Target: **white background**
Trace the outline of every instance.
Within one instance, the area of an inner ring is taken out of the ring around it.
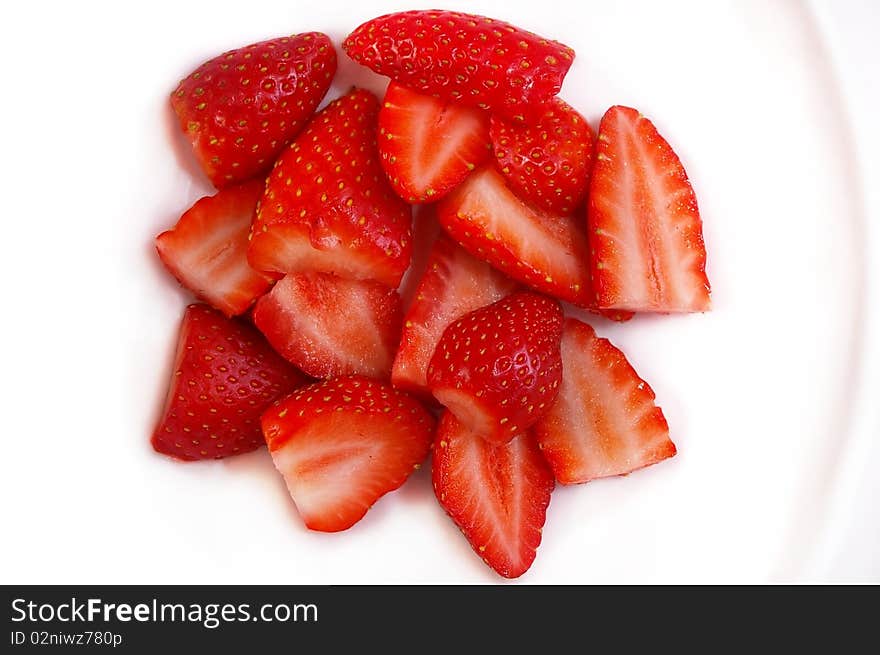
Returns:
[[[694,183],[704,218],[715,311],[704,316],[639,318],[626,325],[596,324],[622,348],[658,394],[680,452],[675,459],[634,475],[555,491],[537,560],[521,582],[669,582],[880,581],[880,475],[878,406],[880,358],[877,125],[878,3],[779,2],[444,2],[445,6],[496,16],[565,42],[579,53],[562,92],[594,125],[609,104],[631,104],[650,117],[678,151]],[[368,2],[213,2],[96,3],[18,3],[5,9],[0,32],[2,79],[0,170],[4,194],[2,276],[5,305],[0,354],[3,441],[0,582],[219,583],[496,582],[498,578],[476,558],[434,501],[425,472],[382,500],[347,534],[323,535],[305,531],[265,450],[219,463],[178,464],[152,453],[147,441],[162,399],[180,313],[188,297],[171,282],[153,254],[152,238],[208,189],[176,131],[166,97],[179,79],[209,56],[262,38],[311,29],[326,31],[337,42],[361,21],[387,11],[434,3]],[[334,94],[356,82],[381,92],[382,80],[357,69],[342,53]]]

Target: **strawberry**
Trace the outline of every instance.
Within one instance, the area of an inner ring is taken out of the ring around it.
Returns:
[[[533,432],[558,481],[563,484],[581,483],[597,478],[624,474],[674,456],[677,450],[669,437],[668,426],[661,409],[655,405],[655,396],[649,385],[641,379],[622,353],[606,339],[597,337],[592,327],[575,319],[567,319],[562,336],[563,379],[558,398],[548,413],[535,424]]]
[[[205,304],[192,304],[186,309],[180,330],[172,375],[163,412],[152,437],[152,445],[156,451],[183,460],[216,459],[253,450],[264,444],[259,422],[260,415],[274,401],[304,382],[304,376],[274,352],[254,327],[242,321],[229,319]]]
[[[432,247],[425,273],[419,282],[413,302],[406,314],[400,342],[392,372],[392,382],[395,386],[429,396],[426,376],[429,362],[444,331],[449,324],[470,312],[499,300],[516,289],[518,284],[470,254],[442,233]]]
[[[429,388],[437,400],[443,404],[470,430],[496,442],[506,442],[527,429],[548,410],[555,400],[562,377],[562,365],[559,348],[564,315],[558,303],[544,296],[528,292],[516,292],[490,305],[471,312],[450,324],[443,333],[428,366],[427,377]]]
[[[346,376],[305,386],[267,410],[262,416],[262,429],[275,465],[284,478],[290,493],[307,527],[313,530],[332,532],[344,530],[354,525],[381,496],[400,487],[427,456],[433,435],[434,421],[432,415],[410,396],[378,381],[358,376]]]
[[[414,299],[405,316],[404,326],[392,373],[392,381],[395,386],[417,393],[429,395],[426,376],[429,361],[444,330],[453,321],[474,310],[494,302],[514,291],[519,285],[485,263],[473,257],[443,233],[433,243],[426,269],[416,288]]]
[[[336,99],[314,117],[308,126],[280,157],[268,179],[252,230],[248,255],[251,265],[260,270],[287,273],[313,270],[358,279],[374,279],[396,289],[410,262],[412,251],[412,219],[410,207],[391,190],[380,167],[376,143],[378,100],[369,91],[354,89],[346,95]]]
[[[596,158],[591,179],[587,218],[591,251],[591,270],[598,306],[603,308],[643,312],[700,312],[710,309],[710,287],[705,273],[706,255],[702,234],[702,225],[695,194],[679,159],[651,122],[634,109],[615,105],[606,112],[600,124]]]
[[[553,476],[530,434],[522,433],[506,444],[491,443],[465,428],[449,411],[440,418],[432,454],[432,476],[434,492],[441,505],[465,536],[476,553],[499,574],[508,578],[519,577],[528,570],[536,556],[554,483]]]
[[[387,378],[390,373],[395,350],[400,337],[402,310],[398,292],[377,282],[345,279],[326,273],[288,274],[276,284],[272,291],[257,302],[253,315],[253,321],[279,353],[312,377],[326,378],[355,373],[373,377]]]
[[[378,144],[382,165],[396,193],[411,204],[437,201],[459,184],[468,174],[488,158],[490,150],[488,115],[482,111],[442,101],[390,82],[379,115],[379,135]]]
[[[517,280],[549,295],[583,306],[589,306],[593,301],[588,267],[589,253],[586,236],[572,216],[544,212],[527,204],[515,196],[506,185],[503,176],[491,166],[486,166],[470,176],[437,206],[437,217],[444,229],[469,252]]]
[[[303,34],[269,40],[226,52],[206,62],[182,80],[171,96],[171,103],[181,128],[190,141],[199,164],[215,187],[220,188],[255,177],[268,171],[279,154],[304,126],[328,90],[336,70],[337,60],[333,45],[324,33],[310,32]]]
[[[592,157],[594,136],[586,120],[575,110],[559,98],[555,98],[535,125],[518,124],[493,115],[490,124],[490,134],[498,167],[506,179],[509,187],[524,200],[548,212],[569,214],[580,207],[586,197],[588,180]]]
[[[429,10],[399,12],[375,18],[359,26],[343,41],[343,48],[353,60],[420,93],[482,109],[489,109],[519,121],[537,116],[559,91],[575,55],[571,48],[498,20],[458,12]]]
[[[166,267],[183,286],[228,316],[238,315],[246,311],[255,300],[271,287],[272,278],[251,268],[247,261],[247,238],[257,202],[262,192],[263,183],[257,179],[240,185],[228,187],[212,196],[200,199],[182,215],[176,225],[156,238],[156,246],[159,256]]]

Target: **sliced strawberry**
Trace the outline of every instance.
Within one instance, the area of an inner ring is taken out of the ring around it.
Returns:
[[[359,374],[386,379],[389,375],[400,335],[402,311],[399,294],[378,282],[344,279],[331,274],[305,273],[288,275],[276,284],[272,291],[257,302],[253,315],[254,322],[280,354],[312,377],[327,378],[350,374]]]
[[[427,374],[428,385],[435,398],[444,405],[470,430],[492,441],[506,442],[527,429],[549,410],[557,395],[562,376],[562,365],[559,348],[564,315],[558,303],[544,296],[528,292],[516,292],[490,305],[471,312],[450,324],[444,331],[429,364]]]
[[[404,318],[404,325],[392,372],[392,381],[395,386],[422,394],[428,393],[426,375],[429,362],[444,331],[449,324],[474,310],[492,303],[513,292],[519,285],[484,262],[473,257],[446,235],[441,234],[434,243],[429,258],[427,268],[417,287],[415,297]]]
[[[336,70],[336,53],[328,37],[318,31],[264,41],[227,52],[206,62],[181,81],[171,96],[171,103],[183,131],[191,142],[198,162],[212,183],[219,188],[252,178],[268,171],[279,154],[301,130],[328,90]]]
[[[433,435],[434,419],[414,398],[383,383],[358,376],[346,376],[305,386],[263,413],[262,427],[269,450],[307,527],[313,530],[332,532],[344,530],[354,525],[381,496],[400,487],[427,456]]]
[[[588,180],[592,159],[594,136],[587,122],[576,110],[559,98],[555,98],[535,125],[525,125],[508,121],[499,116],[492,116],[490,128],[491,139],[498,167],[512,190],[524,200],[549,212],[569,214],[581,206],[586,197]]]
[[[710,287],[705,273],[706,255],[702,234],[702,224],[694,192],[679,159],[651,122],[634,109],[616,106],[607,111],[600,124],[596,158],[590,185],[588,217],[592,278],[599,307],[640,312],[700,312],[710,309]]]
[[[437,201],[459,184],[470,172],[487,160],[491,146],[489,138],[489,118],[486,112],[442,101],[436,98],[418,93],[391,81],[388,87],[379,116],[379,150],[383,167],[396,193],[411,204]]]
[[[369,91],[355,89],[333,101],[313,118],[309,125],[280,157],[268,179],[252,230],[248,257],[252,266],[263,271],[290,272],[320,271],[356,279],[374,279],[396,289],[409,264],[412,253],[412,219],[410,207],[391,190],[380,166],[376,143],[378,100]]]
[[[437,206],[438,220],[447,232],[467,250],[515,279],[552,296],[583,306],[589,306],[593,301],[588,267],[589,253],[586,236],[573,217],[546,213],[523,202],[507,187],[501,174],[490,165],[475,172]]]
[[[254,327],[242,321],[229,319],[207,305],[193,304],[186,309],[180,330],[172,375],[163,412],[152,437],[152,445],[156,451],[184,460],[216,459],[254,450],[264,444],[259,422],[260,414],[276,400],[306,381],[302,374],[276,354]]]
[[[649,385],[641,379],[622,353],[606,339],[597,337],[592,327],[575,319],[568,319],[565,324],[562,341],[563,381],[557,400],[548,413],[535,424],[533,432],[558,481],[563,484],[579,483],[607,476],[622,475],[674,456],[677,450],[669,437],[668,426],[661,409],[655,405],[655,396]]]
[[[228,316],[238,315],[246,311],[255,300],[269,289],[273,278],[250,267],[247,260],[247,239],[256,205],[264,187],[262,181],[255,180],[241,185],[229,187],[212,196],[200,199],[182,215],[176,225],[156,238],[156,248],[161,259],[167,268],[183,286]]]
[[[478,555],[499,574],[510,579],[521,576],[534,562],[554,484],[553,476],[530,434],[524,433],[505,444],[491,443],[469,431],[449,412],[444,412],[438,426],[432,456],[432,477],[435,494],[441,505],[460,529]]]
[[[430,10],[398,12],[373,19],[356,28],[344,41],[343,48],[353,60],[418,92],[480,109],[490,109],[519,121],[537,116],[558,92],[574,58],[574,51],[569,47],[497,20],[459,12]]]

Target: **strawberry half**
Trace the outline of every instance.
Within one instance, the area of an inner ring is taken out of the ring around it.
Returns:
[[[211,196],[200,199],[182,215],[176,225],[156,237],[156,246],[159,256],[166,267],[183,286],[228,316],[238,315],[246,311],[257,298],[265,293],[271,286],[272,278],[250,267],[247,260],[247,239],[256,205],[263,188],[263,181],[256,180],[227,188]]]
[[[529,569],[535,558],[555,480],[530,434],[521,434],[506,444],[491,443],[465,428],[451,413],[445,411],[438,426],[432,456],[432,476],[434,492],[441,505],[462,532],[478,556],[499,574],[508,578],[517,578]]]
[[[506,185],[503,176],[491,166],[486,166],[470,176],[437,206],[437,217],[443,228],[471,254],[489,263],[512,278],[550,295],[583,306],[589,306],[594,302],[588,269],[589,253],[586,236],[572,216],[547,213],[520,200]]]
[[[614,106],[607,111],[600,124],[596,158],[591,180],[587,218],[589,229],[592,278],[599,307],[640,312],[701,312],[710,309],[710,287],[705,273],[706,255],[702,234],[702,224],[695,195],[680,160],[650,121],[633,108]]]
[[[379,116],[379,134],[378,145],[383,167],[395,192],[409,203],[413,204],[437,201],[459,184],[468,174],[488,158],[490,150],[488,115],[482,111],[442,101],[436,98],[418,93],[391,81],[388,87]]]
[[[655,405],[655,396],[649,385],[639,377],[622,352],[606,339],[597,337],[592,327],[574,319],[567,319],[562,338],[563,380],[558,398],[548,414],[535,423],[533,432],[558,481],[563,484],[574,484],[608,476],[623,475],[674,456],[677,450],[669,437],[668,426],[661,409]]]
[[[309,375],[320,379],[349,374],[360,374],[371,377],[385,378],[389,376],[400,334],[402,311],[399,295],[396,291],[376,282],[344,279],[331,274],[305,273],[288,275],[276,284],[272,291],[257,302],[252,316],[255,324],[279,353]]]
[[[373,19],[359,26],[344,41],[343,48],[353,60],[420,93],[482,109],[489,109],[520,121],[539,115],[543,109],[560,90],[575,54],[571,48],[500,21],[481,16],[449,11],[418,10],[394,13]]]
[[[274,352],[254,327],[242,321],[229,319],[207,305],[194,304],[187,307],[181,325],[171,379],[163,412],[152,437],[152,445],[156,451],[183,460],[216,459],[254,450],[264,444],[259,421],[261,413],[277,399],[290,392],[305,381],[304,376]]]
[[[569,214],[581,206],[586,196],[592,157],[594,136],[586,120],[569,105],[557,96],[534,126],[513,123],[498,116],[491,116],[490,134],[498,167],[515,193],[528,202],[549,212]]]
[[[474,310],[492,303],[513,292],[519,285],[484,262],[473,257],[446,235],[441,234],[433,245],[425,272],[418,285],[415,297],[405,316],[400,343],[392,370],[392,382],[395,386],[430,396],[427,386],[427,371],[429,362],[444,331],[449,324]]]
[[[427,375],[428,385],[435,398],[444,405],[470,430],[494,442],[506,442],[526,430],[548,411],[556,397],[562,377],[562,364],[559,347],[563,322],[563,313],[558,303],[544,296],[526,292],[516,292],[486,307],[473,311],[449,325],[443,333],[429,364]]]
[[[400,487],[427,456],[433,435],[434,419],[414,398],[383,383],[358,376],[348,376],[305,386],[271,408],[262,416],[262,428],[275,465],[284,478],[291,496],[307,527],[313,530],[332,532],[344,530],[354,525],[381,496]]]
[[[171,96],[171,103],[183,131],[191,142],[196,159],[214,186],[220,188],[254,177],[269,170],[279,154],[301,130],[328,90],[336,70],[337,60],[333,45],[324,33],[310,32],[303,34],[264,41],[226,52],[206,62],[181,81]]]
[[[252,266],[263,271],[290,272],[319,271],[356,279],[374,279],[396,289],[409,265],[412,253],[412,219],[410,207],[391,190],[380,166],[376,143],[378,100],[369,91],[354,89],[346,95],[336,99],[315,116],[308,126],[280,157],[268,179],[252,230],[248,256]]]

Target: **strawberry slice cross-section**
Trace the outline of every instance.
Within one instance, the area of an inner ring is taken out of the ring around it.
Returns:
[[[591,273],[597,305],[601,308],[639,312],[702,312],[710,309],[710,286],[705,272],[706,254],[702,233],[702,223],[695,194],[679,158],[650,121],[634,109],[617,106],[608,109],[601,122],[590,186],[587,217],[591,257]]]
[[[451,413],[447,412],[440,419],[432,455],[432,477],[435,494],[441,505],[462,532],[478,556],[501,576],[509,578],[519,577],[528,570],[534,561],[541,538],[554,481],[553,476],[530,434],[525,432],[506,444],[491,443],[466,429]]]

